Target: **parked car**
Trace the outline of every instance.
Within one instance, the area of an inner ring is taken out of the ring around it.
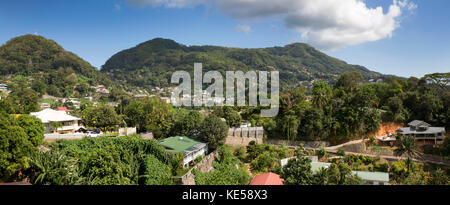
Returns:
[[[100,134],[95,132],[96,131],[89,131],[86,133],[86,137],[89,138],[96,138],[100,136]]]

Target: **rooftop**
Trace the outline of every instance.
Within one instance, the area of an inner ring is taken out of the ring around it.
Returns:
[[[374,181],[385,182],[389,182],[389,174],[384,172],[377,172],[359,171],[353,171],[351,172],[355,174],[363,180],[366,181]]]
[[[82,119],[66,114],[66,112],[64,111],[58,111],[48,108],[38,112],[33,112],[29,114],[35,116],[38,118],[44,123],[54,122],[58,122],[71,121],[80,120]]]
[[[202,142],[188,137],[182,136],[177,136],[173,137],[170,137],[162,140],[157,143],[167,148],[167,151],[174,153],[180,153],[185,154],[199,149],[205,146],[206,146],[206,144]]]
[[[408,122],[408,126],[427,126],[427,127],[431,126],[431,125],[423,121],[419,120],[415,120],[411,121],[409,124]]]
[[[443,127],[429,127],[428,129],[424,130],[419,130],[412,128],[408,127],[404,127],[397,130],[396,131],[397,133],[406,134],[430,134],[441,133],[445,133],[445,128]]]
[[[267,173],[255,176],[250,185],[283,185],[283,179],[281,179],[279,175],[271,172],[270,172],[268,173]]]

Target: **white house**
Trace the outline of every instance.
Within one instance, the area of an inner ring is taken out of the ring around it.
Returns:
[[[57,128],[56,132],[62,134],[74,133],[74,132],[79,129],[83,127],[78,125],[78,123],[81,119],[80,118],[69,115],[64,111],[58,111],[48,108],[39,112],[29,113],[34,116],[35,116],[41,120],[44,124],[46,129],[46,133],[50,133],[51,129],[50,124],[54,122],[58,122],[63,123],[61,127]]]
[[[174,137],[170,137],[162,140],[157,143],[161,145],[168,151],[168,152],[182,154],[183,156],[183,167],[188,167],[190,163],[196,159],[197,157],[206,155],[208,151],[208,147],[207,144],[188,137],[182,136],[178,136]]]

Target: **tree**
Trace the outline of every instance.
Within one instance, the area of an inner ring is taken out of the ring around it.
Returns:
[[[226,123],[224,122],[218,117],[214,115],[209,115],[207,119],[203,121],[200,127],[200,132],[199,139],[204,141],[208,143],[208,147],[212,149],[214,149],[224,144],[228,133],[228,127]]]
[[[15,108],[15,114],[28,114],[31,112],[35,112],[39,110],[38,103],[39,97],[36,92],[31,89],[27,88],[23,88],[12,92],[7,98],[14,106]]]
[[[417,147],[415,141],[415,137],[413,136],[401,136],[400,139],[400,143],[397,149],[393,151],[396,156],[401,156],[406,155],[407,157],[407,162],[406,160],[408,174],[411,169],[411,165],[412,159],[420,156],[420,152],[417,149]]]
[[[174,111],[172,107],[168,104],[162,101],[158,98],[147,98],[141,101],[134,101],[129,104],[124,110],[125,118],[127,125],[132,126],[136,126],[140,132],[152,131],[156,138],[167,137],[172,129],[174,121]]]
[[[41,145],[44,138],[45,128],[45,127],[41,120],[35,117],[36,116],[26,115],[22,115],[17,118],[18,125],[23,128],[34,147],[35,146]]]
[[[240,114],[235,110],[231,107],[224,107],[223,110],[224,108],[223,114],[223,118],[225,118],[227,123],[229,127],[233,126],[237,126],[241,124],[242,118]]]
[[[318,82],[314,84],[314,86],[312,92],[313,99],[312,100],[314,105],[318,108],[322,108],[322,107],[327,105],[330,101],[332,96],[332,90],[330,86],[329,86],[327,82]]]
[[[143,174],[139,176],[139,184],[142,185],[168,185],[173,184],[172,176],[170,172],[170,167],[167,165],[158,160],[157,158],[152,155],[148,155],[144,158],[144,162],[141,169],[143,170],[139,172]]]
[[[347,89],[353,88],[354,87],[362,80],[362,76],[360,73],[356,72],[348,72],[350,73],[346,73],[342,74],[336,83],[335,87],[341,87]]]
[[[288,161],[287,165],[286,165],[281,169],[281,173],[280,175],[284,180],[284,184],[287,185],[311,185],[313,182],[313,174],[311,168],[311,159],[306,157],[300,157],[298,158],[293,158]]]
[[[328,181],[328,185],[360,185],[362,182],[360,178],[354,174],[352,172],[350,168],[346,163],[343,163],[335,164],[333,162],[327,170],[327,174],[328,178],[327,183]]]
[[[46,151],[35,151],[30,157],[30,168],[32,171],[32,175],[31,183],[38,185],[67,185],[72,184],[73,176],[77,175],[75,172],[74,166],[70,166],[76,161],[73,158],[67,157],[64,153],[59,150],[52,150]]]
[[[117,114],[112,106],[101,104],[99,104],[99,105],[91,107],[86,108],[82,113],[82,118],[85,125],[92,127],[100,128],[103,131],[114,130],[114,127],[122,123],[121,117]]]
[[[199,112],[197,111],[192,111],[187,114],[182,116],[181,119],[177,120],[174,125],[171,132],[173,137],[174,136],[186,136],[196,138],[199,134],[200,126],[203,120],[203,118]]]
[[[286,136],[288,141],[293,140],[297,137],[297,131],[299,127],[300,124],[298,119],[297,119],[295,115],[284,115],[282,119],[281,126],[281,128],[283,132]]]
[[[23,128],[19,126],[14,118],[4,113],[0,113],[0,179],[7,179],[15,173],[21,169],[28,168],[28,157],[33,149],[33,145]]]

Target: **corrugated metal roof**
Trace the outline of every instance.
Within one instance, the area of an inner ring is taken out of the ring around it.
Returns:
[[[267,173],[255,176],[250,185],[283,185],[283,179],[277,174],[270,172],[268,173]]]
[[[385,172],[377,172],[359,171],[353,171],[351,172],[355,174],[363,180],[366,181],[374,181],[385,182],[389,182],[389,174]]]
[[[419,130],[408,127],[403,127],[405,128],[401,128],[398,130],[395,131],[404,134],[430,134],[441,133],[445,133],[445,128],[443,127],[428,127],[428,129],[424,130]]]

